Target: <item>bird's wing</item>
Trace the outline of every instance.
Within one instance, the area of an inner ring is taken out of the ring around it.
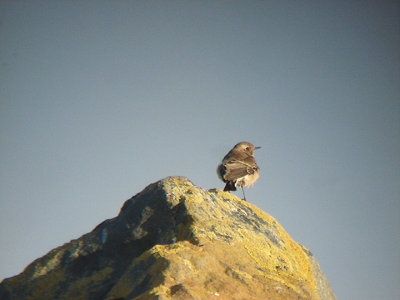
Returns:
[[[255,171],[259,169],[253,157],[253,159],[252,160],[236,161],[238,160],[229,161],[223,164],[225,171],[222,177],[226,180],[235,180],[244,176],[254,174]]]

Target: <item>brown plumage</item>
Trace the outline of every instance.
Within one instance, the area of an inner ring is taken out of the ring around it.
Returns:
[[[217,170],[217,174],[222,181],[226,183],[224,191],[236,191],[236,186],[241,187],[243,192],[244,200],[246,200],[243,188],[244,187],[252,186],[259,177],[259,168],[254,157],[254,151],[259,148],[248,142],[240,142],[233,147],[223,159]]]

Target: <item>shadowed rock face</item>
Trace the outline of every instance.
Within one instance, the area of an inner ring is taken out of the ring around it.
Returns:
[[[316,260],[309,250],[292,240],[276,220],[250,203],[241,200],[232,194],[218,190],[207,191],[197,187],[184,177],[169,177],[148,186],[140,193],[125,202],[118,216],[99,224],[92,232],[52,250],[47,254],[31,263],[21,274],[3,281],[0,285],[0,299],[230,299],[336,299]]]

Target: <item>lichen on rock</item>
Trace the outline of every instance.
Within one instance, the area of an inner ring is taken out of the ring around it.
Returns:
[[[205,190],[197,187],[184,177],[168,177],[147,187],[141,192],[125,202],[118,216],[100,224],[91,232],[52,251],[31,263],[21,274],[4,280],[0,285],[0,299],[215,299],[336,299],[315,258],[309,250],[294,241],[275,219],[252,204],[241,200],[232,194],[218,190]]]

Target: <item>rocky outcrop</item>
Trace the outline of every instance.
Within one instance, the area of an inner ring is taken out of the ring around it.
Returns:
[[[292,240],[276,220],[250,203],[244,201],[229,193],[218,190],[203,190],[182,177],[169,177],[148,186],[141,192],[125,202],[118,216],[99,224],[93,231],[52,250],[47,254],[31,263],[21,274],[3,281],[0,285],[0,299],[189,299],[336,299],[316,260],[309,250]]]

